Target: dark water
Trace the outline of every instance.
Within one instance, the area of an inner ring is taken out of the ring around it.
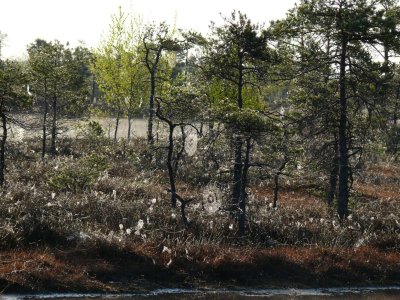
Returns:
[[[400,299],[400,287],[387,287],[385,288],[339,288],[317,289],[275,289],[219,290],[215,291],[201,290],[167,289],[161,289],[146,293],[114,294],[79,294],[75,293],[59,294],[42,294],[20,295],[0,295],[0,300],[13,300],[44,299],[48,300],[52,299],[61,300],[105,299],[112,300],[144,299],[148,300],[159,299],[175,300],[176,299],[186,299],[190,300],[199,299],[208,299],[212,300],[223,299],[230,299],[235,300],[250,299],[254,300],[261,299],[305,299],[314,300],[359,299],[394,300]]]

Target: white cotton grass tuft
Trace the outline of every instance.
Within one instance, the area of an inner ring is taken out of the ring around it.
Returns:
[[[112,193],[112,195],[114,199],[115,202],[116,200],[117,194],[116,190],[113,190]]]
[[[141,235],[141,231],[144,227],[144,221],[141,219],[140,218],[135,228],[135,235],[139,235],[137,236]]]
[[[165,246],[163,246],[163,248],[162,253],[166,253],[171,254],[172,250],[169,248]]]
[[[167,268],[171,265],[173,261],[172,262],[172,257],[166,265]]]
[[[140,230],[143,229],[144,225],[144,221],[141,219],[140,218],[137,224],[136,228]]]

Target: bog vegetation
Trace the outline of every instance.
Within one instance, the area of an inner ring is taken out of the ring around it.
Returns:
[[[129,245],[146,245],[169,257],[163,264],[170,266],[176,257],[186,257],[189,262],[205,252],[222,247],[293,247],[314,246],[333,249],[374,249],[398,252],[400,248],[400,129],[398,122],[400,103],[400,70],[396,58],[400,50],[400,8],[395,0],[302,0],[285,17],[265,27],[254,23],[243,14],[235,11],[219,26],[211,23],[209,35],[182,31],[167,24],[143,24],[121,9],[113,16],[108,35],[97,49],[90,50],[82,46],[72,48],[57,41],[36,40],[29,44],[27,61],[0,60],[0,112],[1,126],[0,155],[0,248],[4,250],[37,246],[69,247],[83,245],[106,244],[122,247]],[[132,136],[134,118],[146,118],[147,133],[145,138]],[[98,117],[109,118],[115,122],[108,130],[93,120]],[[121,119],[128,119],[127,137],[118,139]],[[73,119],[78,124],[72,134],[63,134]],[[23,139],[12,138],[18,127],[26,130]]]

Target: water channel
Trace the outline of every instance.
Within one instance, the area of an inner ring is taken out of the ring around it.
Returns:
[[[26,300],[30,299],[35,300],[43,299],[48,300],[54,299],[59,300],[107,299],[112,300],[144,299],[148,300],[159,299],[175,300],[179,299],[188,300],[203,299],[218,300],[226,299],[239,300],[250,299],[254,300],[263,299],[289,299],[328,300],[344,299],[353,300],[357,299],[380,300],[391,300],[400,299],[400,287],[355,287],[351,288],[299,289],[255,289],[233,290],[202,290],[180,289],[160,289],[149,292],[143,293],[109,294],[104,294],[90,293],[86,294],[72,293],[56,294],[52,293],[46,294],[0,295],[0,300]]]

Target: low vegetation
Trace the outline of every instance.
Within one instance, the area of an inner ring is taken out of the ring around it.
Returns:
[[[182,168],[185,176],[177,182],[182,197],[193,200],[187,205],[186,212],[189,225],[183,223],[179,206],[170,209],[170,200],[168,174],[162,163],[156,164],[149,161],[149,147],[141,140],[133,140],[129,145],[122,141],[117,144],[91,133],[78,140],[60,139],[60,153],[55,159],[42,161],[39,141],[28,139],[11,143],[9,175],[0,206],[0,245],[1,249],[0,278],[1,285],[8,290],[87,290],[120,291],[156,288],[157,284],[186,286],[233,285],[301,286],[381,283],[388,284],[398,283],[400,250],[400,198],[399,181],[400,166],[382,160],[362,169],[355,184],[348,217],[343,221],[334,214],[335,209],[327,204],[318,185],[318,176],[306,178],[300,174],[282,184],[278,208],[273,207],[273,179],[250,182],[249,195],[248,229],[245,235],[237,237],[236,224],[229,210],[229,189],[217,182],[209,179],[206,185],[196,179],[213,170],[208,168],[198,149],[198,156],[187,157],[195,167]],[[121,283],[113,285],[114,278],[119,278]]]

